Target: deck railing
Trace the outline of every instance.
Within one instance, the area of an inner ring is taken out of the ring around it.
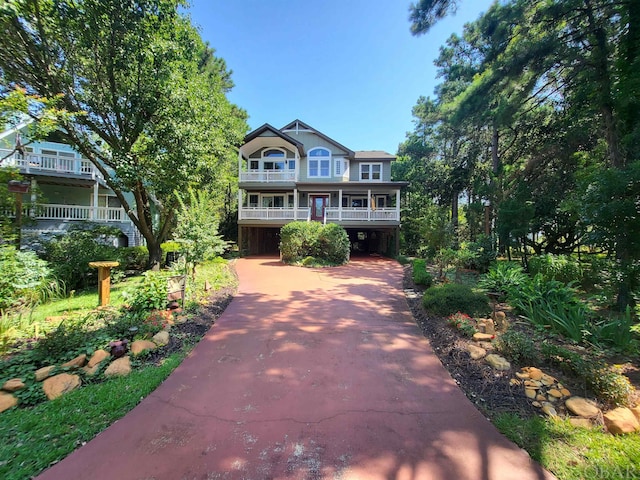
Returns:
[[[299,208],[297,209],[284,207],[280,208],[274,207],[270,208],[248,207],[242,207],[239,213],[239,220],[246,220],[309,220],[310,216],[310,208]]]
[[[374,210],[369,210],[366,208],[344,207],[341,209],[337,207],[329,207],[325,209],[325,221],[329,222],[352,221],[387,221],[400,222],[400,214],[398,210],[394,208],[378,208]],[[270,208],[244,207],[240,209],[239,216],[239,220],[310,220],[310,209],[308,208]]]
[[[39,220],[89,221],[102,222],[129,222],[130,220],[123,207],[99,207],[55,204],[35,204],[33,205],[25,205],[23,208],[23,218],[28,217]],[[15,217],[15,212],[4,212],[11,217]]]
[[[101,178],[101,174],[99,172],[90,161],[86,159],[65,157],[61,156],[35,153],[27,153],[23,155],[15,152],[1,163],[4,165],[18,167],[26,173],[44,173],[48,172],[62,174],[72,174],[86,176],[95,179],[96,177]],[[11,153],[12,150],[0,149],[0,158],[3,158]]]
[[[370,210],[366,208],[356,207],[328,207],[326,210],[326,220],[330,222],[341,221],[400,221],[400,212],[395,208],[378,208]]]
[[[277,182],[296,182],[298,178],[295,170],[276,170],[274,171],[258,171],[240,172],[240,182],[276,183]]]

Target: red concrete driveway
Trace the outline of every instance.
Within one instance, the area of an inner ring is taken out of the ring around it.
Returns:
[[[135,409],[84,446],[41,475],[39,479],[256,479],[352,479],[435,480],[550,479],[554,478],[496,430],[465,397],[437,359],[409,313],[402,291],[402,269],[397,263],[382,259],[352,261],[347,267],[315,270],[285,266],[276,259],[241,259],[236,264],[240,279],[239,293],[215,325],[174,373]]]

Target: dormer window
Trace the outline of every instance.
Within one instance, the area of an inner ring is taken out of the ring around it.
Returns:
[[[312,149],[308,152],[308,178],[321,178],[330,176],[331,157],[331,153],[328,149],[319,147]]]

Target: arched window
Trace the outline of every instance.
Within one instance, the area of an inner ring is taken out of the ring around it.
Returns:
[[[315,177],[330,177],[331,153],[327,148],[318,147],[310,150],[308,153],[308,177],[312,178]]]
[[[262,152],[263,164],[263,170],[285,170],[285,164],[286,154],[284,150],[278,149],[269,149]]]

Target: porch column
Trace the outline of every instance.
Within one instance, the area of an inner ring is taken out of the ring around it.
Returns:
[[[397,191],[396,189],[396,210],[397,220],[400,221],[400,205],[401,193],[399,188]]]
[[[243,256],[242,246],[243,238],[243,228],[242,226],[238,226],[238,236],[237,240],[238,250],[240,256]]]
[[[98,201],[99,183],[97,180],[94,182],[93,197],[93,201],[92,218],[94,221],[97,220],[98,216]]]
[[[371,193],[371,189],[368,189],[367,199],[368,197],[367,203],[368,207],[367,212],[367,220],[371,220],[371,206],[372,202]]]
[[[238,219],[241,220],[242,220],[242,204],[243,198],[242,189],[239,189],[238,192]]]
[[[296,163],[295,174],[295,179],[296,183],[299,179],[300,163],[300,158],[299,153],[297,149],[294,150]]]
[[[31,217],[35,217],[37,211],[36,207],[37,197],[36,191],[38,185],[36,177],[31,177],[30,193],[31,191],[30,200],[30,207],[28,215]]]
[[[339,206],[338,204],[339,210],[339,221],[342,221],[342,210],[343,200],[342,202],[343,190],[341,189],[339,189],[339,201],[338,199]]]
[[[294,188],[294,206],[293,204],[294,212],[294,221],[297,221],[298,219],[298,192],[297,188]]]

